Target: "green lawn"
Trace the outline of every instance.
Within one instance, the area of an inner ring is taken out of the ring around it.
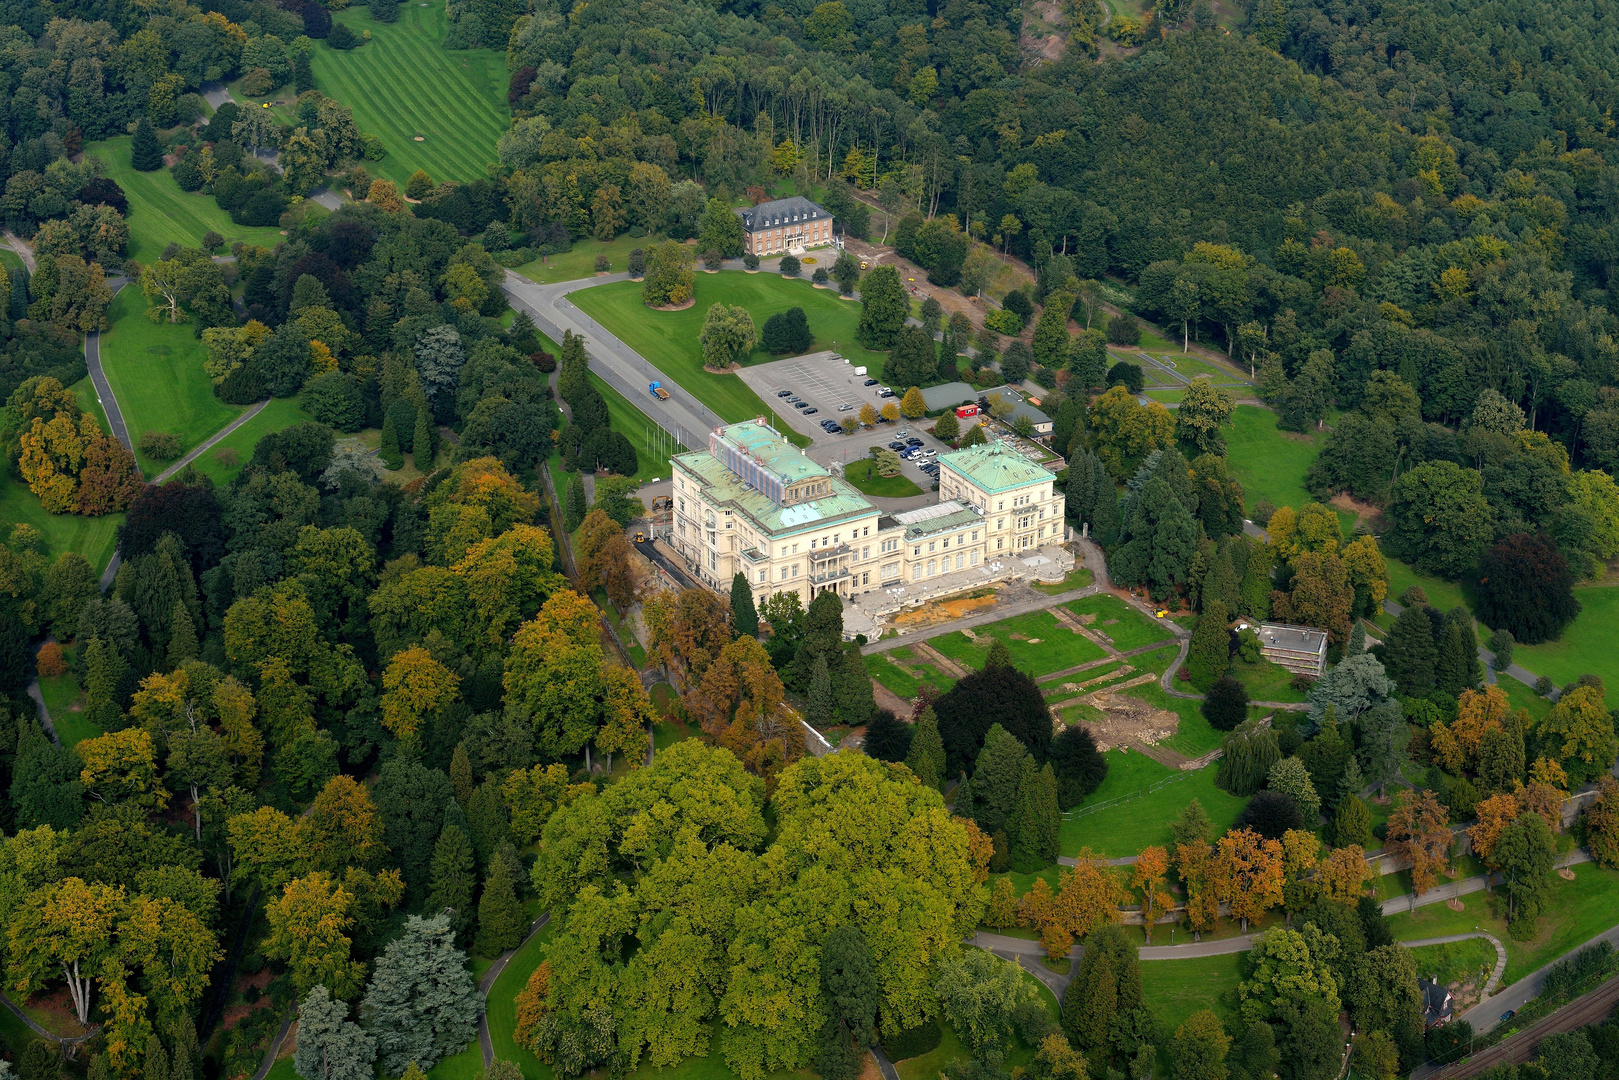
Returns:
[[[845,468],[844,478],[856,489],[868,495],[880,497],[908,497],[922,494],[921,489],[905,476],[884,477],[876,474],[873,461],[853,462]]]
[[[902,648],[874,654],[863,658],[866,669],[872,678],[904,700],[914,699],[924,684],[933,686],[942,692],[952,686],[955,680],[941,672],[932,664],[918,660],[910,649]]]
[[[1141,975],[1143,1000],[1160,1029],[1172,1032],[1193,1013],[1202,1009],[1210,1009],[1223,1019],[1231,1018],[1237,1010],[1236,988],[1241,976],[1245,953],[1234,953],[1195,959],[1141,962]]]
[[[435,180],[469,181],[487,177],[485,166],[497,160],[496,141],[510,124],[505,97],[508,80],[504,51],[493,49],[447,51],[442,45],[446,20],[444,0],[401,5],[397,23],[381,24],[362,6],[350,6],[335,16],[357,34],[370,30],[371,41],[347,53],[318,41],[311,58],[316,87],[326,95],[350,107],[361,130],[381,138],[389,153],[383,161],[363,163],[371,175],[392,179],[401,186],[419,168]]]
[[[981,669],[987,657],[991,636],[1005,642],[1015,667],[1036,677],[1102,658],[1107,655],[1100,647],[1060,622],[1049,611],[1037,611],[973,629],[974,641],[959,631],[930,640],[933,648],[966,667]]]
[[[428,1080],[476,1080],[485,1072],[481,1049],[475,1037],[468,1046],[458,1053],[440,1060],[427,1074]]]
[[[142,433],[153,431],[176,434],[187,453],[240,414],[242,408],[224,404],[214,395],[210,378],[203,369],[207,351],[187,324],[152,323],[146,316],[146,301],[137,289],[127,287],[119,292],[109,311],[112,328],[101,335],[102,365],[136,446],[138,462],[149,479],[161,472],[170,464],[137,453]]]
[[[550,924],[514,955],[491,987],[487,1003],[487,1019],[491,1042],[497,1060],[512,1061],[520,1066],[526,1080],[540,1080],[554,1075],[551,1067],[540,1061],[531,1051],[517,1043],[515,1038],[516,1016],[515,998],[523,990],[533,972],[544,959],[552,928]]]
[[[602,242],[587,238],[577,240],[570,251],[540,258],[515,268],[516,272],[542,284],[592,277],[595,272],[595,259],[602,254],[609,258],[609,273],[626,272],[630,252],[637,248],[645,249],[661,240],[661,236],[634,238],[626,234],[608,242]]]
[[[1230,673],[1248,689],[1250,700],[1257,701],[1300,702],[1307,700],[1307,693],[1293,689],[1291,682],[1293,674],[1280,666],[1262,658],[1257,664],[1247,664],[1239,661],[1233,665]]]
[[[1560,685],[1570,683],[1581,674],[1590,673],[1600,676],[1607,687],[1607,703],[1610,708],[1619,707],[1619,651],[1614,644],[1619,638],[1619,587],[1608,585],[1576,589],[1575,596],[1584,607],[1576,621],[1564,633],[1560,640],[1532,646],[1520,645],[1514,649],[1514,662],[1540,675],[1547,675]]]
[[[1457,606],[1469,606],[1462,587],[1459,583],[1445,580],[1423,574],[1401,560],[1385,555],[1389,576],[1388,599],[1398,603],[1401,595],[1412,586],[1419,586],[1426,594],[1429,605],[1444,611]],[[1379,620],[1380,624],[1391,625],[1393,617],[1383,612]]]
[[[1032,582],[1032,587],[1038,591],[1053,596],[1088,586],[1093,582],[1092,570],[1081,566],[1070,572],[1061,582],[1052,583]]]
[[[1236,370],[1203,360],[1188,354],[1183,356],[1177,348],[1172,354],[1154,350],[1153,358],[1189,378],[1194,378],[1200,375],[1208,375],[1218,383],[1249,383],[1246,375],[1238,375]]]
[[[260,412],[212,447],[193,463],[197,472],[212,477],[218,485],[229,481],[251,457],[256,443],[265,435],[310,419],[309,415],[303,411],[296,398],[271,399]],[[239,459],[238,465],[227,466],[219,460],[220,451],[228,448],[235,451]]]
[[[85,155],[101,158],[107,168],[107,175],[119,184],[129,200],[130,257],[146,262],[159,258],[164,247],[172,241],[187,247],[199,247],[205,232],[213,230],[226,239],[227,244],[238,240],[271,248],[282,239],[276,227],[252,227],[236,225],[209,195],[182,192],[167,168],[148,173],[135,171],[130,164],[130,136],[122,136],[85,145]]]
[[[1184,399],[1185,391],[1176,389],[1148,389],[1143,392],[1143,396],[1149,399],[1166,405],[1179,403]]]
[[[8,273],[20,269],[24,269],[25,265],[19,255],[8,246],[0,246],[0,268],[4,268]]]
[[[59,739],[63,745],[71,747],[84,739],[97,737],[104,733],[101,729],[90,723],[83,716],[83,701],[79,684],[75,675],[70,671],[60,676],[40,679],[41,692]],[[63,655],[71,662],[75,646],[65,646]]]
[[[1176,781],[1141,797],[1081,817],[1066,817],[1061,828],[1061,852],[1072,857],[1087,845],[1095,854],[1118,858],[1137,853],[1147,846],[1169,844],[1171,822],[1194,798],[1199,801],[1219,833],[1229,828],[1246,802],[1214,786],[1215,764],[1187,774],[1172,770],[1136,751],[1107,751],[1108,776],[1081,808],[1143,791],[1160,780],[1177,777]]]
[[[1450,935],[1480,929],[1491,931],[1507,946],[1509,960],[1502,984],[1507,985],[1551,962],[1619,922],[1619,872],[1601,869],[1591,863],[1573,867],[1577,879],[1571,882],[1553,876],[1545,909],[1550,913],[1539,920],[1537,936],[1529,942],[1512,941],[1505,928],[1505,902],[1501,893],[1474,893],[1461,898],[1463,909],[1455,912],[1442,902],[1390,917],[1390,927],[1397,941]]]
[[[70,514],[50,514],[42,508],[38,499],[21,481],[0,481],[0,539],[8,535],[15,524],[26,523],[39,530],[45,540],[49,556],[53,558],[67,551],[79,551],[98,573],[104,569],[116,545],[116,530],[126,516],[121,513],[92,517]]]
[[[737,377],[704,372],[698,336],[708,308],[716,302],[745,306],[760,329],[769,316],[796,306],[804,308],[815,340],[811,350],[834,349],[878,378],[885,355],[861,349],[855,338],[861,305],[837,299],[832,293],[774,275],[727,271],[716,274],[697,272],[694,289],[697,303],[681,312],[654,311],[641,303],[641,285],[634,282],[615,282],[573,293],[572,301],[636,351],[649,358],[679,386],[675,392],[689,392],[728,422],[742,422],[772,410]],[[764,363],[773,357],[756,351],[749,363]],[[807,446],[803,435],[793,440]]]
[[[1113,595],[1104,593],[1071,602],[1064,607],[1077,616],[1096,614],[1096,620],[1087,626],[1106,635],[1121,652],[1172,638],[1172,633],[1158,621],[1142,613]]]
[[[295,1070],[293,1055],[289,1053],[276,1061],[266,1075],[266,1080],[298,1080],[298,1075]]]
[[[635,448],[640,468],[633,478],[641,482],[671,477],[670,457],[686,450],[655,424],[637,407],[593,372],[589,376],[592,383],[601,394],[607,405],[612,430],[623,433]]]
[[[1277,427],[1277,414],[1266,407],[1239,405],[1233,413],[1231,426],[1224,431],[1228,446],[1228,462],[1230,473],[1243,487],[1246,505],[1250,511],[1260,500],[1267,500],[1275,507],[1289,506],[1297,508],[1312,500],[1304,487],[1304,477],[1318,450],[1318,437],[1282,431]]]
[[[1441,986],[1454,980],[1471,981],[1483,970],[1487,974],[1497,961],[1496,951],[1491,943],[1484,939],[1472,939],[1464,941],[1420,947],[1410,950],[1420,976],[1434,976]]]

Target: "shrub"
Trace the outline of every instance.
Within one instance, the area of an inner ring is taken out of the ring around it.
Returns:
[[[1515,641],[1511,632],[1503,628],[1495,631],[1491,636],[1488,643],[1490,649],[1495,655],[1494,670],[1499,672],[1504,671],[1512,665]]]
[[[1542,697],[1548,696],[1555,690],[1555,684],[1548,676],[1542,675],[1537,678],[1535,685],[1535,692]]]
[[[629,254],[627,266],[627,271],[632,278],[643,278],[646,268],[646,254],[642,248],[635,248]]]
[[[647,235],[647,231],[642,225],[633,225],[628,230],[628,235],[633,238],[638,239],[643,238]]]
[[[398,18],[398,7],[397,0],[369,0],[368,9],[372,16],[380,22],[390,24],[396,22]]]
[[[984,320],[985,324],[999,333],[1010,336],[1020,334],[1023,329],[1023,320],[1015,313],[1005,309],[999,309],[987,313]]]
[[[1139,344],[1141,336],[1140,324],[1128,311],[1108,319],[1107,334],[1110,343],[1123,346],[1133,346]]]
[[[212,229],[204,233],[202,240],[202,247],[211,254],[217,252],[224,244],[224,238]]]
[[[1402,592],[1399,598],[1400,604],[1405,607],[1418,606],[1424,606],[1428,604],[1428,599],[1425,592],[1420,586],[1412,585]]]
[[[36,663],[38,675],[42,678],[52,678],[64,674],[67,670],[67,664],[61,647],[56,641],[50,641],[43,645],[38,652]]]
[[[829,275],[827,271],[824,267],[817,267],[812,276],[812,283],[824,286],[829,280]]]
[[[1302,828],[1303,818],[1297,803],[1290,795],[1266,789],[1255,793],[1239,815],[1236,824],[1237,828],[1251,828],[1268,839],[1279,840],[1287,830]]]
[[[594,261],[594,270],[599,273],[604,273],[610,271],[610,259],[604,254],[599,254]]]
[[[362,134],[363,158],[368,161],[381,161],[387,157],[388,152],[380,137],[370,133]],[[390,0],[389,7],[393,7]]]
[[[543,350],[531,353],[529,357],[532,363],[542,372],[549,373],[556,370],[557,362],[555,355]]]
[[[743,260],[744,266],[749,270],[757,270],[761,261],[756,254],[750,252],[743,255]]]
[[[1034,308],[1026,292],[1021,289],[1014,289],[1007,293],[1002,302],[1004,309],[1013,313],[1018,316],[1021,321],[1025,326],[1034,313]]]
[[[327,42],[331,47],[342,50],[351,50],[361,43],[362,39],[351,30],[346,24],[335,22],[332,27],[327,37]]]
[[[779,262],[779,270],[782,275],[787,276],[794,277],[799,275],[801,271],[801,262],[796,256],[788,255],[781,258]]]
[[[1268,500],[1261,499],[1254,506],[1252,512],[1252,521],[1261,528],[1265,528],[1276,511],[1274,505]]]
[[[702,259],[706,269],[713,271],[719,270],[722,266],[724,261],[724,256],[718,249],[711,249],[703,254]]]
[[[1144,376],[1142,368],[1138,365],[1124,361],[1120,361],[1111,367],[1106,376],[1106,383],[1108,387],[1123,385],[1132,395],[1140,395],[1144,382]]]
[[[1216,730],[1232,731],[1246,718],[1249,696],[1245,686],[1231,675],[1224,675],[1216,680],[1210,689],[1202,707],[1203,715]]]
[[[222,447],[215,452],[213,456],[216,463],[225,468],[234,468],[240,465],[240,453],[233,447]]]
[[[172,433],[148,431],[141,436],[139,447],[141,453],[151,458],[162,461],[171,461],[181,456],[183,449],[178,436]]]

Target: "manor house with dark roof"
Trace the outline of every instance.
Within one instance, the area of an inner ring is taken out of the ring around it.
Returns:
[[[745,235],[745,251],[762,257],[787,254],[801,255],[806,249],[827,246],[833,242],[832,214],[800,195],[734,211],[741,217]]]

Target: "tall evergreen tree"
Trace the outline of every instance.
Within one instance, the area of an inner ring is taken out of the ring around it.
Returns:
[[[394,423],[391,410],[384,414],[379,452],[379,457],[386,470],[395,471],[402,468],[404,459],[400,446],[400,441]]]
[[[859,927],[845,924],[828,934],[821,947],[821,1003],[826,1022],[821,1035],[821,1050],[817,1057],[817,1067],[823,1080],[850,1080],[859,1075],[864,1054],[876,1037],[875,1023],[882,996],[869,944]]]
[[[293,79],[295,92],[300,95],[316,88],[315,87],[310,58],[307,51],[300,50],[294,55],[293,68]]]
[[[564,512],[564,522],[566,530],[571,533],[577,530],[584,519],[588,508],[582,478],[577,472],[569,476],[566,492]]]
[[[412,443],[413,464],[417,470],[425,474],[431,471],[433,463],[435,433],[429,408],[425,402],[419,403],[414,425]]]
[[[1009,838],[1016,828],[1025,768],[1034,769],[1032,757],[1017,738],[996,723],[986,735],[984,745],[975,762],[973,774],[974,802],[974,819],[984,832],[991,835],[1005,828]]]
[[[458,824],[447,824],[441,833],[435,846],[430,869],[430,887],[426,909],[433,912],[452,911],[452,924],[460,938],[471,926],[474,918],[473,899],[476,882],[474,872],[474,854],[470,839],[464,827]],[[452,804],[454,814],[460,815],[459,807]]]
[[[86,649],[86,703],[84,717],[90,723],[103,730],[110,731],[117,730],[122,712],[120,686],[127,666],[116,649],[98,637],[90,639]]]
[[[818,727],[827,727],[834,723],[835,719],[830,672],[829,674],[826,657],[823,653],[814,659],[807,704],[807,718],[812,725]]]
[[[304,1080],[372,1080],[377,1046],[371,1036],[348,1018],[348,1006],[340,1000],[333,999],[324,985],[316,985],[299,1005],[297,1045],[294,1056],[294,1071]]]
[[[131,144],[131,166],[138,171],[151,172],[162,167],[163,154],[150,121],[143,116],[138,122]]]
[[[170,1080],[169,1058],[159,1036],[154,1032],[148,1036],[143,1059],[143,1080]]]
[[[915,722],[913,734],[905,762],[924,785],[942,790],[945,776],[945,750],[939,734],[936,716],[929,705]]]
[[[1374,650],[1385,665],[1385,674],[1395,682],[1401,698],[1423,697],[1434,688],[1438,654],[1433,632],[1433,624],[1428,611],[1423,605],[1410,605],[1397,617],[1384,644]]]
[[[1478,645],[1472,615],[1464,608],[1459,606],[1446,612],[1444,629],[1439,642],[1435,679],[1437,687],[1457,696],[1465,689],[1477,689],[1483,677],[1483,665],[1478,656]]]
[[[1215,600],[1206,604],[1202,613],[1198,618],[1192,637],[1187,665],[1192,684],[1200,690],[1207,691],[1226,673],[1230,665],[1230,639],[1227,613],[1223,603]]]
[[[758,632],[758,617],[751,588],[744,572],[738,571],[733,578],[731,589],[732,626],[738,637],[756,637]]]
[[[513,882],[503,861],[497,861],[484,885],[483,894],[479,903],[475,951],[482,956],[492,958],[521,944],[527,924],[521,905],[517,901]]]
[[[408,917],[403,935],[390,944],[377,962],[361,1006],[362,1024],[377,1042],[379,1063],[385,1075],[400,1076],[412,1064],[427,1072],[446,1055],[458,1052],[472,1041],[482,1005],[463,954],[456,946],[448,917],[440,915],[427,919],[416,916]]]
[[[1037,770],[1030,757],[1024,772],[1017,818],[1018,826],[1012,849],[1012,866],[1020,872],[1032,873],[1055,863],[1059,852],[1059,836],[1061,821],[1055,772],[1050,762]]]
[[[171,618],[170,635],[166,650],[166,665],[172,669],[198,656],[198,640],[192,619],[184,602],[176,600]]]

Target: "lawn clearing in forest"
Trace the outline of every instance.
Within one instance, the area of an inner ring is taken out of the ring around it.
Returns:
[[[1305,474],[1317,455],[1320,439],[1315,435],[1282,431],[1278,426],[1278,416],[1274,411],[1258,406],[1238,405],[1232,414],[1231,426],[1223,430],[1228,446],[1229,474],[1242,485],[1248,512],[1260,501],[1268,501],[1275,507],[1289,506],[1297,508],[1312,500],[1304,484]]]
[[[1170,843],[1172,821],[1196,798],[1214,824],[1216,835],[1231,827],[1246,802],[1214,786],[1215,764],[1193,772],[1173,770],[1132,749],[1108,751],[1105,755],[1110,770],[1102,785],[1080,807],[1064,816],[1060,837],[1061,854],[1073,856],[1086,846],[1097,856],[1120,857],[1137,854],[1145,847]],[[1173,781],[1152,792],[1146,789],[1166,779]],[[1112,802],[1107,808],[1085,813],[1086,808]]]
[[[1120,652],[1169,639],[1173,635],[1167,627],[1111,594],[1102,593],[1070,602],[1065,608],[1091,629],[1106,636]],[[1086,615],[1096,615],[1095,620],[1087,622]]]
[[[394,180],[401,188],[417,169],[423,170],[436,182],[487,179],[485,166],[497,160],[496,142],[509,125],[510,114],[505,100],[509,77],[503,49],[446,50],[443,45],[446,25],[445,0],[400,5],[398,22],[386,25],[375,20],[364,6],[352,5],[333,15],[358,35],[369,30],[372,39],[353,50],[335,50],[324,40],[316,42],[310,59],[317,90],[351,108],[361,131],[380,137],[389,154],[383,160],[363,162],[370,175]]]
[[[282,238],[279,228],[236,225],[210,194],[182,192],[167,167],[151,172],[138,172],[130,163],[131,136],[122,136],[86,144],[84,155],[97,157],[106,165],[106,174],[120,185],[130,204],[126,219],[130,232],[129,257],[144,262],[157,260],[170,241],[191,248],[200,248],[204,234],[212,230],[224,238],[227,245],[237,241],[273,248]]]
[[[1517,645],[1514,650],[1513,661],[1538,675],[1550,676],[1558,685],[1564,685],[1587,673],[1599,675],[1607,688],[1607,703],[1610,708],[1619,707],[1619,649],[1614,644],[1619,641],[1619,585],[1610,584],[1575,589],[1574,596],[1582,605],[1582,612],[1558,640],[1538,645]],[[1506,677],[1503,682],[1516,681]]]
[[[1235,1015],[1237,1010],[1236,989],[1241,977],[1244,952],[1180,960],[1140,962],[1143,1001],[1161,1030],[1172,1032],[1193,1013],[1208,1008],[1225,1020]],[[1165,939],[1159,944],[1167,944],[1167,928],[1161,934],[1155,927],[1155,938]]]
[[[83,555],[97,574],[104,569],[116,546],[116,530],[126,516],[122,513],[91,517],[74,514],[51,514],[44,510],[38,498],[20,481],[0,480],[0,540],[8,537],[15,525],[27,523],[39,531],[45,539],[47,558],[53,560],[63,552],[76,551]]]
[[[540,284],[553,283],[592,277],[596,273],[595,262],[599,256],[605,255],[609,261],[608,273],[627,273],[629,255],[636,247],[645,250],[664,239],[661,235],[637,238],[624,234],[611,241],[603,242],[588,238],[577,239],[569,251],[541,257],[515,268],[516,272]]]
[[[139,452],[141,436],[149,430],[177,435],[184,453],[189,451],[238,417],[243,407],[224,404],[215,396],[211,379],[203,369],[207,351],[189,325],[150,321],[146,316],[146,299],[132,286],[119,291],[108,313],[112,328],[100,335],[100,351],[103,368],[137,448],[137,461],[148,478],[156,476],[172,463],[147,457]]]

